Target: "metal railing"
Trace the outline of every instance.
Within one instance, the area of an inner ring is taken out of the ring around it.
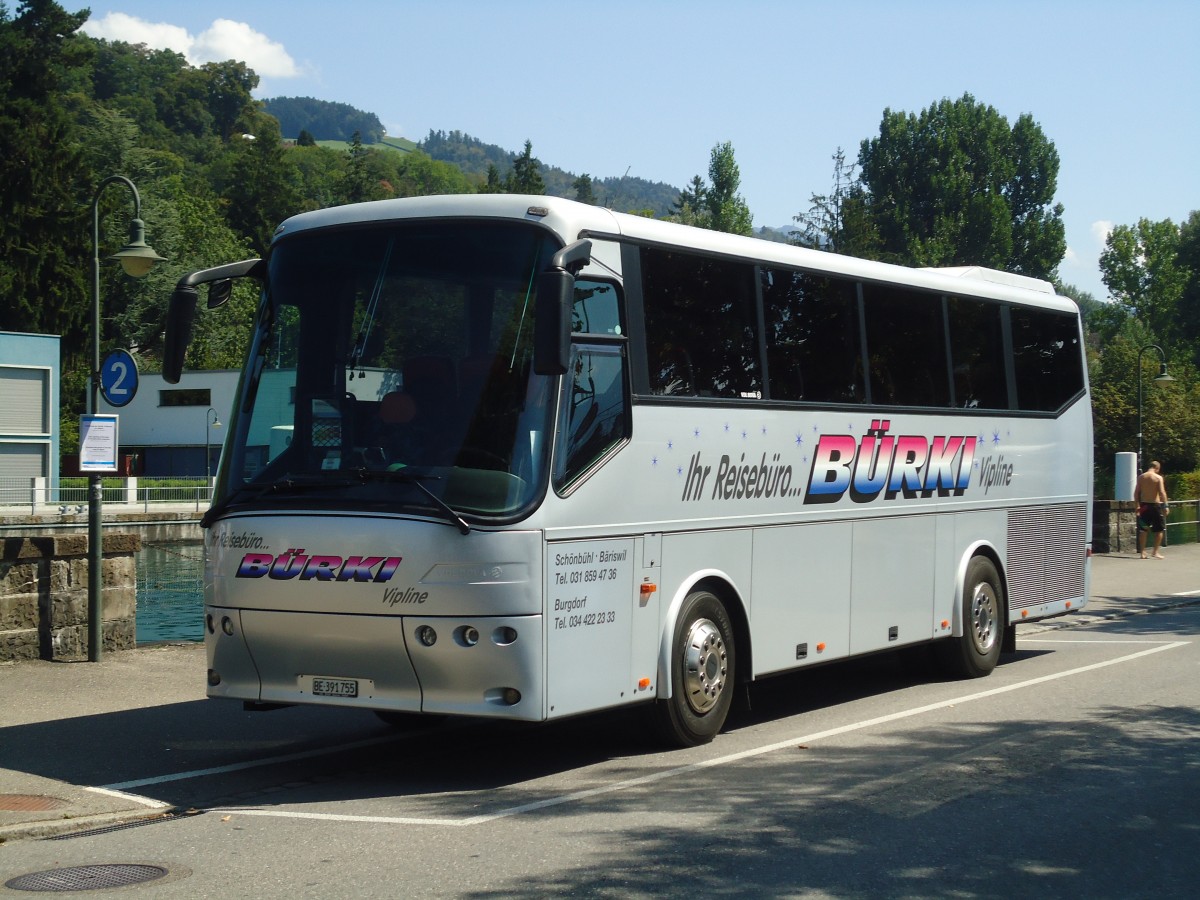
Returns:
[[[129,509],[141,508],[147,510],[168,505],[192,507],[197,511],[205,510],[211,503],[213,489],[210,479],[201,476],[192,478],[142,479],[135,477],[106,477],[102,479],[102,499],[105,506],[114,505]],[[88,479],[84,477],[61,478],[57,487],[51,487],[47,478],[0,478],[0,514],[54,515],[86,514],[88,506]]]
[[[1200,542],[1200,498],[1191,500],[1175,501],[1170,502],[1170,512],[1166,519],[1166,537],[1165,541],[1168,545]]]

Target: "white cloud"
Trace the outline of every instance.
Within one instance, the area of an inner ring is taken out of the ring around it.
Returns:
[[[152,23],[123,13],[113,12],[97,20],[88,20],[81,29],[91,37],[112,41],[121,41],[132,44],[144,44],[153,49],[163,50],[168,49],[181,53],[190,60],[189,53],[194,42],[192,38],[184,28],[166,23]]]
[[[216,62],[232,59],[241,60],[262,77],[283,78],[298,77],[301,73],[300,69],[281,43],[273,41],[247,24],[226,19],[216,19],[210,27],[196,38],[193,51],[198,62]]]
[[[1064,262],[1070,266],[1078,265],[1080,262],[1080,257],[1072,247],[1067,246],[1064,257]]]
[[[1090,229],[1092,235],[1098,246],[1103,247],[1114,227],[1114,223],[1106,220],[1099,220],[1092,223]]]
[[[191,66],[234,59],[244,62],[262,78],[297,78],[303,73],[281,43],[273,41],[247,24],[226,19],[216,19],[210,27],[197,36],[190,35],[184,28],[166,23],[153,23],[122,13],[112,12],[97,20],[89,20],[81,30],[93,37],[136,44],[144,44],[153,49],[169,49],[183,54]]]

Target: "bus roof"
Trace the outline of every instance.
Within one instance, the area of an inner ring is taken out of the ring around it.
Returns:
[[[301,214],[285,220],[275,232],[275,239],[310,229],[419,218],[518,219],[538,223],[555,231],[566,243],[581,237],[625,239],[875,282],[904,285],[918,289],[950,294],[963,294],[1074,312],[1078,310],[1072,299],[1056,294],[1050,282],[978,266],[939,268],[913,268],[847,256],[756,238],[733,235],[614,211],[558,197],[502,194],[468,194],[415,197],[338,206]]]

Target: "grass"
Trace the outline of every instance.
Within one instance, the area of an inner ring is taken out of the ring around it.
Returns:
[[[364,144],[365,147],[404,153],[413,152],[417,147],[416,143],[407,139],[385,135],[379,143],[371,144]],[[352,142],[332,140],[317,140],[316,145],[340,151],[349,151]]]

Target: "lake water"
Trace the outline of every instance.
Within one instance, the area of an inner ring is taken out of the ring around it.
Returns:
[[[166,641],[201,641],[203,636],[203,546],[200,542],[144,545],[137,555],[137,606],[136,639],[138,643]]]

